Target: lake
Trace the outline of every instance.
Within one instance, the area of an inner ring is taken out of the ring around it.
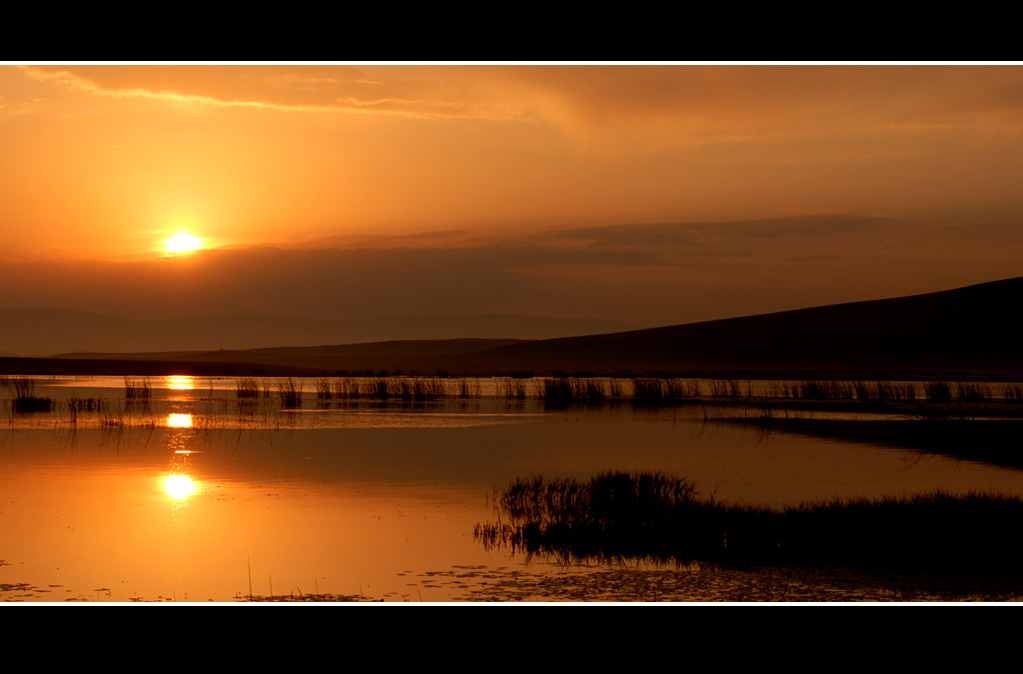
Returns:
[[[566,566],[485,548],[473,537],[475,524],[492,520],[494,488],[534,474],[585,479],[603,470],[659,470],[690,477],[702,493],[727,501],[776,506],[829,498],[985,490],[1023,496],[1023,474],[1018,470],[870,443],[777,431],[718,418],[746,413],[709,404],[642,405],[629,402],[547,405],[533,394],[538,383],[526,380],[524,395],[508,395],[510,379],[472,380],[470,393],[416,400],[342,399],[317,395],[318,380],[294,379],[301,401],[282,405],[278,380],[255,380],[254,394],[233,378],[158,377],[128,384],[121,377],[35,377],[33,396],[54,401],[49,411],[16,412],[12,379],[0,389],[4,414],[0,440],[0,600],[40,602],[229,601],[274,597],[401,602],[604,599],[807,600],[892,598],[875,578],[832,577],[822,570],[755,574],[695,566],[663,568],[648,564]],[[465,389],[456,379],[448,381],[449,392]]]

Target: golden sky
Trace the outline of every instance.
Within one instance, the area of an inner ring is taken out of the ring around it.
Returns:
[[[89,265],[163,258],[162,240],[186,230],[214,249],[242,249],[255,245],[289,249],[354,251],[408,248],[435,253],[457,250],[474,261],[514,249],[522,254],[505,268],[519,283],[545,287],[546,304],[494,299],[494,310],[572,313],[643,322],[691,319],[932,290],[1020,274],[1023,155],[1023,68],[1013,65],[367,65],[357,64],[191,65],[40,65],[0,64],[0,260],[7,264]]]

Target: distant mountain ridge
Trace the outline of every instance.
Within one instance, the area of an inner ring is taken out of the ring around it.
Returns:
[[[615,333],[539,340],[414,340],[370,344],[163,354],[92,355],[87,358],[108,360],[108,369],[147,368],[184,372],[192,366],[207,372],[258,368],[300,374],[333,374],[367,372],[441,373],[478,375],[518,373],[526,374],[667,375],[754,377],[970,378],[1023,377],[1023,348],[1019,347],[1023,305],[1023,278],[1016,278],[915,296],[832,305],[745,317]],[[32,367],[55,367],[52,361]]]
[[[0,309],[0,356],[44,356],[77,352],[143,352],[233,350],[281,346],[315,346],[324,344],[377,342],[400,340],[448,339],[465,337],[484,338],[541,339],[582,334],[596,334],[631,327],[623,324],[595,319],[552,318],[498,314],[415,316],[392,316],[373,319],[345,321],[245,314],[145,321],[79,311],[54,309]]]

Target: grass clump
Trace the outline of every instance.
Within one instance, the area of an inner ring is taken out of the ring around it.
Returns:
[[[660,473],[605,473],[585,480],[534,478],[517,480],[495,495],[496,523],[476,525],[475,538],[487,547],[510,547],[513,551],[571,561],[642,559],[682,564],[704,562],[735,566],[825,566],[980,574],[1015,573],[1023,559],[1023,543],[1014,531],[1023,514],[1023,500],[1014,497],[977,493],[956,496],[941,491],[929,495],[874,499],[838,499],[778,509],[725,503],[700,495],[689,479]]]
[[[48,397],[35,396],[35,381],[27,377],[19,377],[8,381],[14,392],[12,404],[14,412],[19,413],[50,412],[55,404],[52,399]]]

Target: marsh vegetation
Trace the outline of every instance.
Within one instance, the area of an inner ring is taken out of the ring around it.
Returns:
[[[516,480],[495,494],[495,523],[478,524],[473,534],[488,549],[503,547],[528,556],[547,556],[563,563],[644,560],[675,563],[708,562],[734,567],[767,566],[825,566],[943,572],[974,575],[1015,573],[1023,560],[1023,542],[1014,532],[1023,515],[1023,499],[979,492],[955,495],[939,491],[924,495],[871,499],[864,498],[817,501],[781,508],[726,503],[699,493],[691,479],[655,472],[633,473],[605,472],[589,480],[530,478]]]

